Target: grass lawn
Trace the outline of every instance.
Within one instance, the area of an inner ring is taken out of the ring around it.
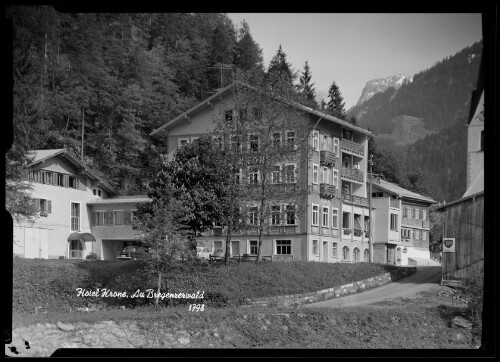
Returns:
[[[260,263],[246,262],[220,263],[180,262],[167,274],[169,293],[193,293],[204,291],[205,298],[204,303],[213,306],[225,306],[228,300],[236,301],[251,297],[262,297],[311,292],[344,284],[382,274],[395,269],[395,266],[363,263],[348,264],[338,263],[333,264],[310,262],[264,262]],[[143,306],[153,302],[153,298],[122,298],[78,297],[76,288],[91,290],[106,288],[115,292],[126,292],[130,295],[137,290],[156,289],[156,277],[148,273],[140,261],[37,260],[14,258],[13,285],[13,311],[23,313],[35,313],[35,307],[42,307],[41,311],[56,312],[65,312],[80,307],[87,307],[89,303],[98,304],[100,308],[126,306],[130,307]],[[188,304],[194,301],[181,300]],[[165,284],[162,291],[166,293]]]

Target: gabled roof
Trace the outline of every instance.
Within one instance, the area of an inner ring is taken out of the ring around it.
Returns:
[[[382,179],[376,181],[376,180],[372,179],[373,183],[372,184],[373,187],[376,187],[386,192],[401,198],[405,198],[419,201],[426,202],[430,204],[437,203],[436,201],[431,198],[424,196],[408,190],[396,184],[386,181]]]
[[[100,186],[102,187],[112,195],[116,195],[117,193],[111,185],[103,178],[93,171],[83,162],[75,156],[71,154],[68,150],[64,149],[51,149],[47,150],[35,150],[28,152],[33,158],[31,163],[26,167],[31,167],[37,164],[42,163],[49,159],[56,157],[61,157],[72,164],[76,167],[82,170],[82,172],[93,179],[98,181]]]
[[[87,204],[91,205],[108,204],[112,204],[135,203],[141,203],[152,202],[152,198],[151,200],[147,195],[135,195],[131,196],[120,196],[112,197],[104,199],[99,199],[88,201]]]
[[[470,106],[469,117],[467,124],[470,124],[473,118],[479,103],[480,99],[484,92],[484,64],[483,66],[484,60],[484,54],[482,51],[480,64],[476,86],[472,93]]]
[[[239,81],[235,81],[219,91],[176,117],[150,133],[151,136],[156,134],[163,130],[168,129],[174,125],[187,118],[199,110],[210,105],[213,101],[217,101],[237,84],[259,92],[255,87]],[[343,120],[315,109],[305,106],[297,102],[289,100],[281,100],[291,106],[308,113],[339,124],[345,127],[373,137],[373,133],[365,129]]]
[[[450,206],[455,205],[482,195],[484,195],[484,191],[480,191],[480,192],[466,196],[463,197],[459,199],[440,206],[435,209],[436,211],[440,212],[444,211]]]

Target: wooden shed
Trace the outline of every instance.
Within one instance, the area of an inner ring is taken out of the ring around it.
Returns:
[[[442,261],[442,283],[446,284],[447,281],[464,279],[475,272],[483,273],[484,263],[484,191],[468,196],[438,208],[437,211],[445,212],[444,229],[443,238],[455,238],[455,252],[443,252]]]

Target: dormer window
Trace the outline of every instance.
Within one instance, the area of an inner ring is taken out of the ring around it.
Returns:
[[[97,188],[94,188],[93,191],[93,195],[95,196],[102,197],[102,190]]]

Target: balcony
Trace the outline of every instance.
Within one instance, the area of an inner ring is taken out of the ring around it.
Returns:
[[[342,194],[342,198],[343,202],[345,202],[353,204],[360,205],[368,207],[369,205],[368,199],[366,198],[361,197],[353,195],[347,194]]]
[[[356,142],[350,141],[346,139],[342,139],[341,144],[341,149],[343,152],[347,152],[349,153],[363,158],[364,156],[364,147],[363,145]]]
[[[349,181],[353,181],[359,183],[363,183],[364,181],[364,172],[354,168],[351,169],[344,166],[341,169],[341,178],[345,179]]]
[[[324,151],[320,151],[320,165],[323,166],[335,167],[337,163],[338,158],[336,157],[335,153],[329,151],[323,150]]]
[[[332,198],[336,197],[336,187],[333,185],[328,184],[324,183],[321,183],[320,186],[320,196],[323,197],[328,198]]]
[[[354,229],[354,236],[361,237],[363,232],[362,229]]]

